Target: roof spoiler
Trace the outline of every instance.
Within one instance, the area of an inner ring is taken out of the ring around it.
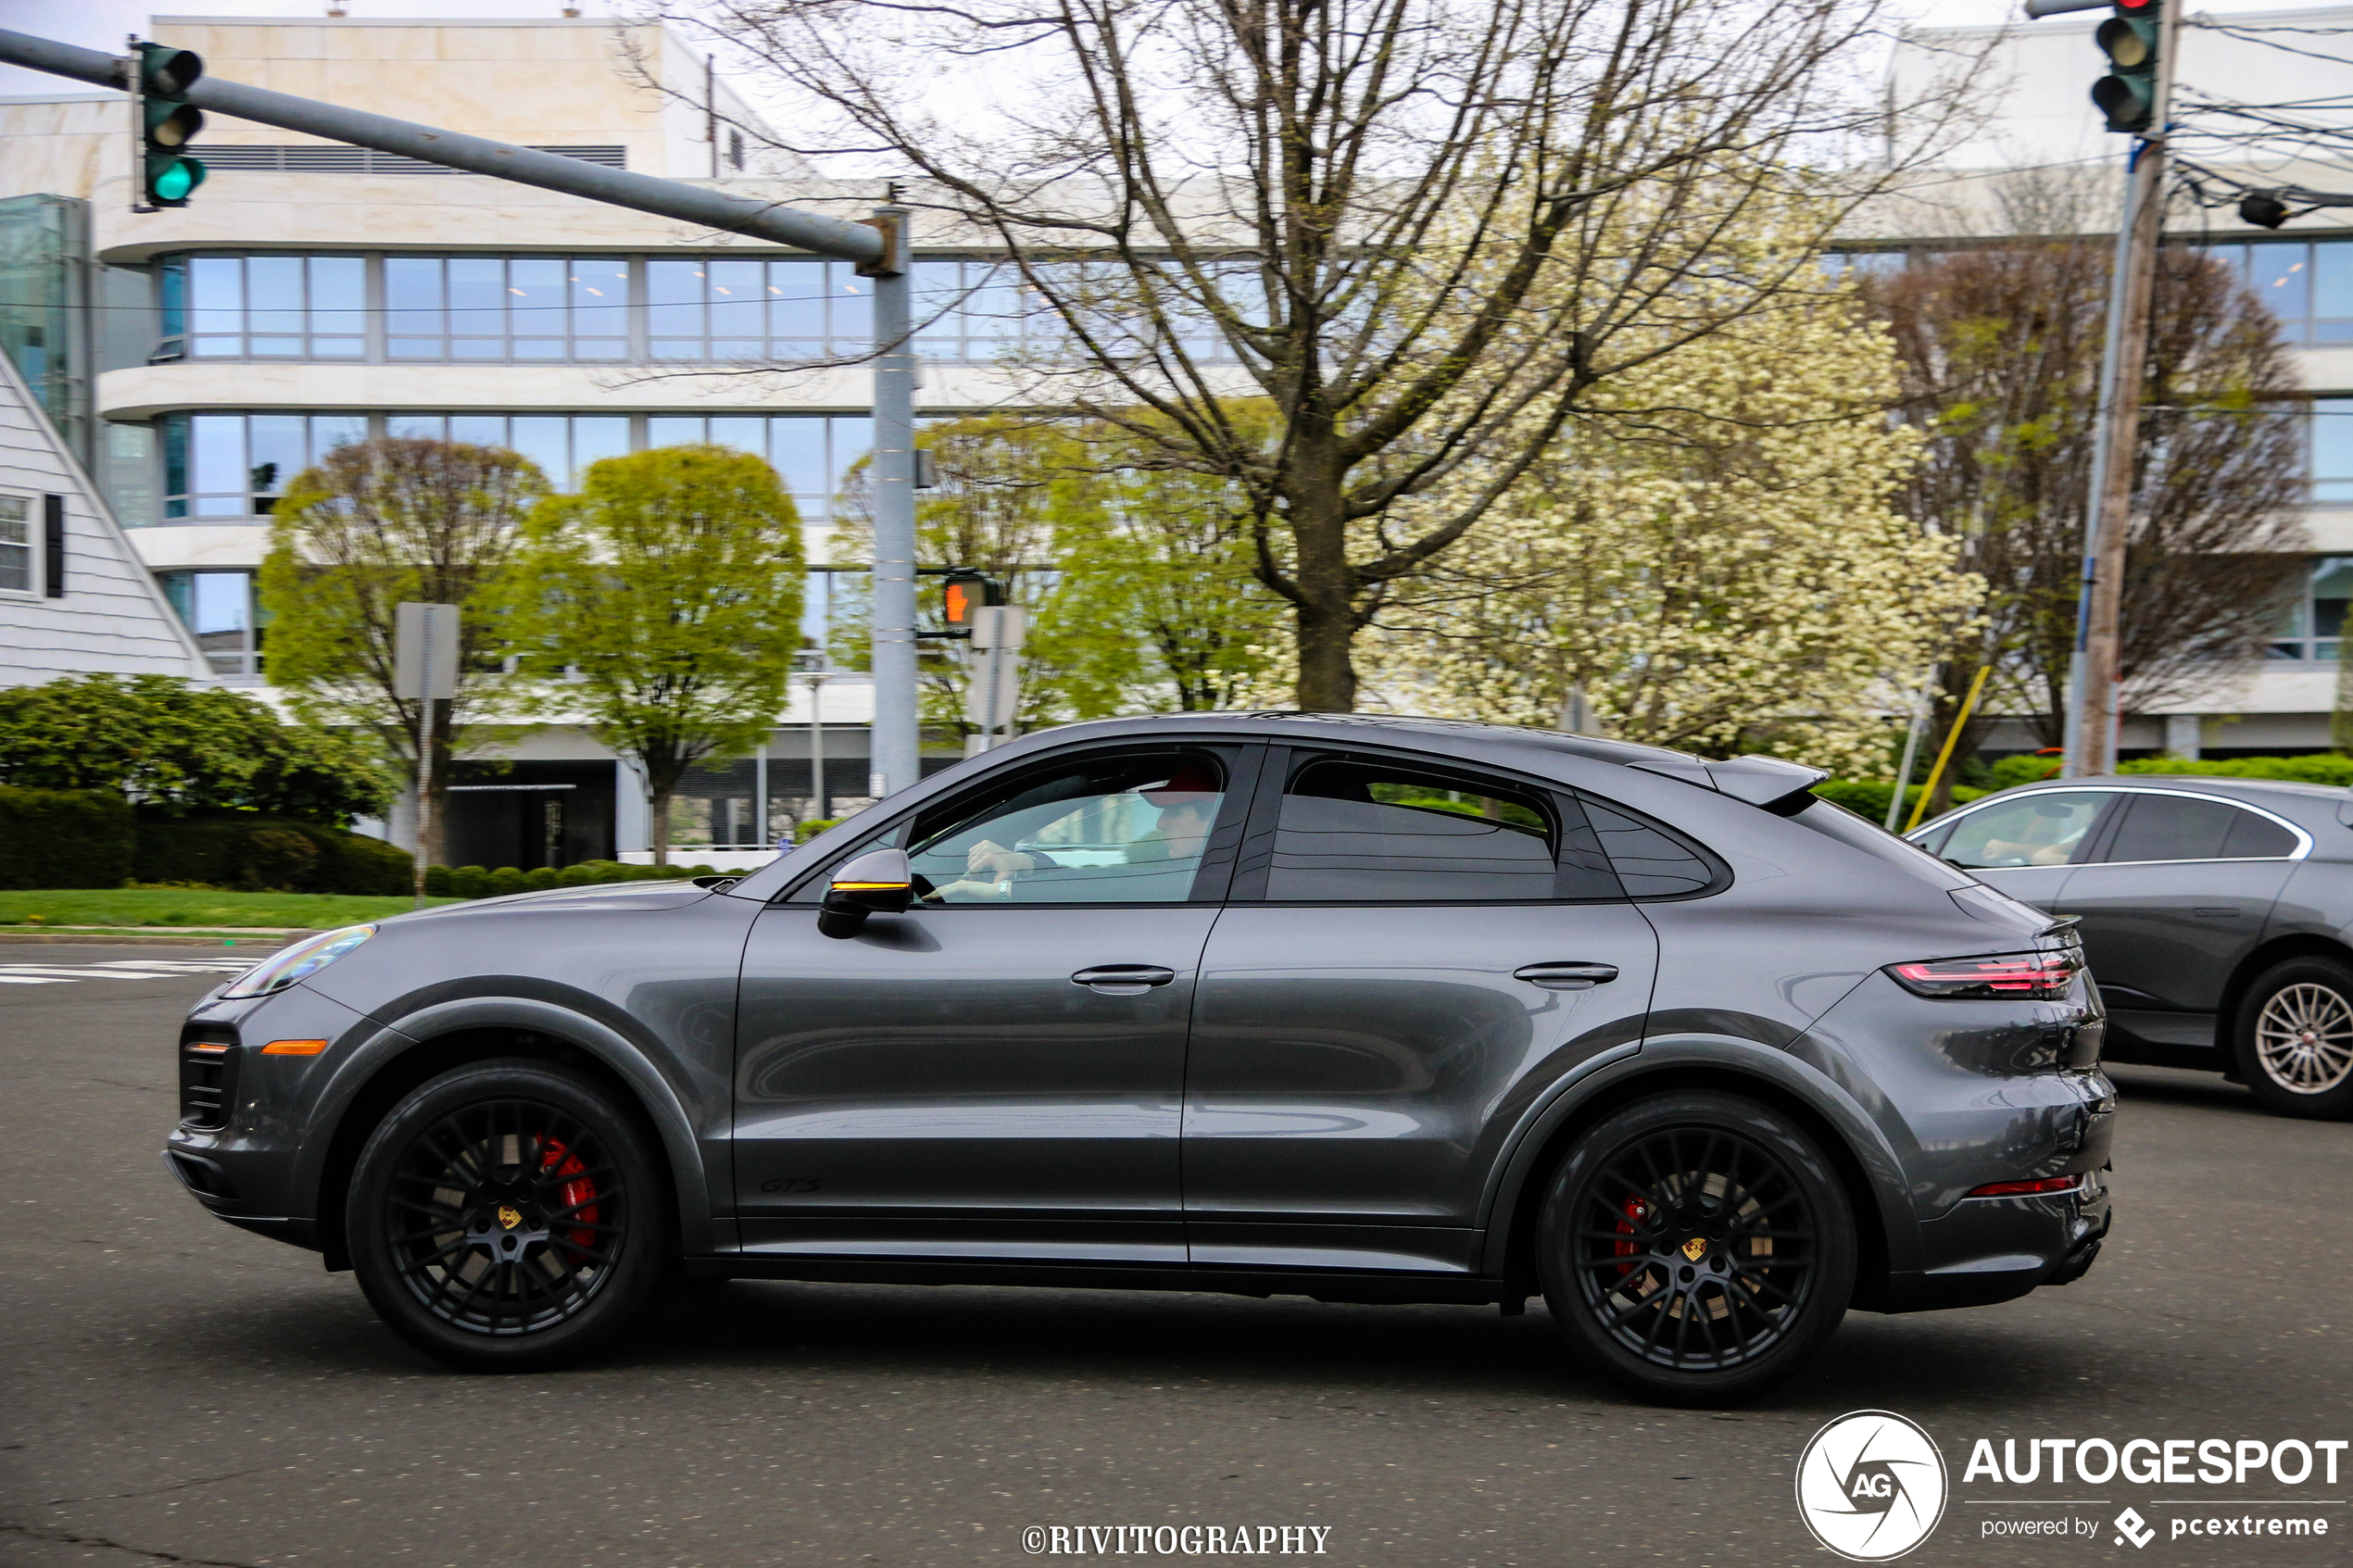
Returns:
[[[1771,757],[1746,755],[1727,760],[1711,760],[1704,764],[1718,791],[1780,816],[1793,816],[1814,802],[1811,786],[1830,777],[1829,771]]]

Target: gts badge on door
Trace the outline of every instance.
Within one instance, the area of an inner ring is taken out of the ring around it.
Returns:
[[[800,1195],[814,1194],[822,1191],[823,1184],[822,1178],[771,1178],[761,1183],[760,1189],[763,1194]]]

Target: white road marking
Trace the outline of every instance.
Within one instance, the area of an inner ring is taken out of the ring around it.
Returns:
[[[267,956],[258,954],[244,959],[141,960],[101,960],[82,964],[0,963],[0,985],[48,985],[96,979],[147,980],[201,975],[243,973]]]

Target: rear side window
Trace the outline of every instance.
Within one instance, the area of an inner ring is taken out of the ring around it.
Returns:
[[[1480,775],[1348,759],[1326,758],[1310,760],[1294,774],[1281,802],[1265,897],[1271,902],[1368,902],[1393,903],[1540,901],[1554,897],[1555,822],[1541,796]]]
[[[1710,891],[1718,886],[1719,871],[1692,847],[1655,825],[1587,797],[1579,797],[1592,827],[1629,898],[1684,897]]]
[[[2159,861],[2283,857],[2294,852],[2296,835],[2271,821],[2211,798],[2150,794],[2129,795],[2124,814],[2103,859],[2109,862]]]

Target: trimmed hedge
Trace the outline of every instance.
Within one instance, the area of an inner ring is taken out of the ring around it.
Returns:
[[[227,889],[353,895],[396,896],[412,891],[412,856],[390,844],[314,822],[243,811],[198,810],[177,818],[143,810],[137,817],[136,877],[145,883],[196,883]]]
[[[117,887],[134,874],[136,841],[134,818],[130,805],[112,791],[51,790],[0,786],[0,889],[75,889]]]
[[[722,874],[708,864],[660,867],[592,859],[563,868],[538,868],[526,872],[510,866],[491,870],[477,866],[429,866],[425,879],[427,895],[481,898],[522,892],[639,881],[671,881]]]
[[[2266,757],[2191,761],[2174,758],[2158,758],[2122,762],[2119,770],[2120,773],[2221,776],[2277,780],[2342,787],[2353,785],[2353,758],[2337,753],[2290,757]]]
[[[1845,807],[1874,822],[1884,822],[1893,789],[1893,782],[1831,778],[1814,786],[1813,794]],[[1952,793],[1957,806],[1976,799],[1988,792],[1957,784]],[[1906,811],[1917,805],[1924,785],[1917,784],[1907,787],[1906,798]]]

